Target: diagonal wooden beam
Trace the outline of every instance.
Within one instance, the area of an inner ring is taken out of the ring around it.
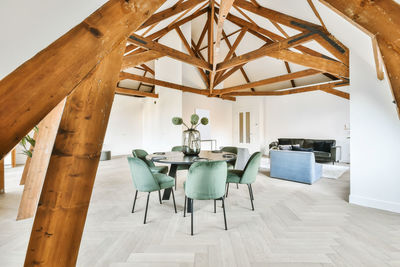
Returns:
[[[156,75],[155,74],[154,70],[149,67],[145,64],[141,64],[141,65],[145,70],[147,72],[151,73],[152,75]]]
[[[288,74],[292,73],[289,63],[286,61],[284,61],[285,66],[288,73]],[[290,80],[292,87],[296,87],[295,81],[292,79]]]
[[[175,28],[178,34],[186,49],[189,53],[191,56],[196,57],[196,55],[191,48],[185,37],[179,27],[178,27],[176,28]],[[197,67],[197,69],[199,73],[202,78],[205,85],[207,87],[209,86],[208,79],[207,75],[205,73],[201,68]]]
[[[140,65],[146,62],[154,60],[162,57],[166,55],[165,54],[157,51],[151,50],[150,50],[137,54],[135,54],[124,56],[123,61],[122,68],[123,70]]]
[[[392,91],[399,116],[400,116],[400,46],[399,42],[400,38],[400,5],[392,0],[370,1],[348,0],[319,0],[349,21],[364,31],[372,37],[375,36],[382,54],[390,82]]]
[[[232,56],[236,57],[237,56],[235,52],[236,49],[239,44],[243,38],[246,32],[247,32],[247,28],[245,27],[243,28],[242,28],[240,33],[236,39],[233,45],[231,45],[231,44],[224,31],[225,30],[222,31],[225,41],[227,45],[230,50],[229,51],[225,57],[223,61],[225,61],[229,60]],[[240,70],[246,82],[250,82],[250,81],[242,65],[240,68]],[[224,70],[222,71],[217,73],[215,80],[216,80],[215,85],[217,85],[221,82],[218,82],[220,77],[224,74],[226,70]]]
[[[157,13],[153,15],[140,26],[138,30],[140,30],[147,27],[173,16],[193,7],[194,7],[204,1],[205,0],[188,0],[178,5],[164,10]]]
[[[214,47],[214,16],[215,12],[214,7],[215,7],[214,2],[214,0],[209,0],[210,4],[209,10],[208,13],[208,29],[207,33],[208,47],[208,61],[211,65],[211,70],[209,73],[209,90],[211,94],[214,86],[215,72],[216,64],[215,66]]]
[[[283,41],[274,43],[269,45],[266,45],[258,49],[242,55],[234,58],[228,61],[222,62],[217,65],[217,71],[219,71],[239,65],[240,65],[267,55],[270,53],[276,52],[285,49],[307,42],[313,39],[315,34],[311,33],[301,33],[294,36]]]
[[[154,40],[163,36],[169,32],[177,27],[179,27],[192,20],[198,17],[207,12],[208,9],[207,8],[203,8],[203,9],[196,10],[194,13],[160,30],[145,37],[152,40]]]
[[[306,77],[314,75],[321,73],[322,72],[317,70],[311,69],[307,69],[305,70],[296,72],[279,76],[265,79],[258,81],[245,84],[222,89],[220,90],[215,90],[214,93],[217,94],[223,95],[224,94],[229,94],[229,93],[242,90],[265,85],[277,83],[285,81],[293,80],[294,79]]]
[[[189,55],[177,50],[153,41],[147,38],[142,37],[135,34],[131,34],[128,41],[133,43],[138,46],[159,52],[170,57],[184,62],[201,68],[207,70],[211,70],[211,64],[208,63],[198,58]]]
[[[198,40],[196,45],[195,46],[196,50],[199,50],[199,48],[204,39],[205,36],[208,30],[209,18],[209,16],[207,16],[207,20],[199,37],[199,40]]]
[[[37,136],[33,154],[32,155],[30,166],[27,175],[23,192],[18,211],[17,220],[20,220],[30,218],[34,216],[39,200],[40,194],[49,164],[50,159],[58,129],[65,104],[65,98],[39,123],[38,128],[39,130]]]
[[[322,91],[330,94],[335,95],[348,100],[350,99],[350,94],[346,92],[341,91],[333,88],[321,88],[323,89],[319,89]]]
[[[231,96],[278,96],[295,94],[309,92],[321,90],[326,90],[330,88],[333,88],[335,84],[333,83],[328,83],[324,84],[320,84],[304,86],[300,88],[300,87],[295,89],[289,88],[291,89],[277,90],[264,91],[248,92],[233,92],[227,95]]]
[[[82,22],[69,31],[50,45],[27,61],[0,81],[0,160],[9,151],[63,99],[72,92],[103,59],[123,40],[164,3],[166,0],[140,0],[132,1],[110,0]]]
[[[208,90],[204,90],[190,87],[177,84],[169,82],[159,80],[152,78],[144,77],[134,74],[124,72],[120,72],[120,80],[128,79],[133,80],[139,81],[150,84],[155,85],[157,85],[174,89],[179,90],[185,92],[189,92],[204,95],[208,95]]]
[[[219,15],[217,29],[216,38],[216,42],[215,47],[217,51],[220,49],[220,42],[221,42],[223,26],[227,15],[229,12],[233,4],[234,0],[221,0],[221,2],[219,10]]]
[[[307,0],[308,3],[315,15],[317,17],[321,24],[324,29],[326,29],[326,26],[323,21],[313,2],[312,0]]]
[[[268,56],[286,61],[311,68],[325,72],[342,77],[349,78],[349,68],[344,64],[340,62],[334,61],[313,56],[306,54],[301,54],[284,49],[276,52],[269,53]]]
[[[145,97],[158,98],[159,96],[158,94],[147,92],[137,90],[126,88],[121,87],[117,87],[115,91],[116,94],[128,96],[140,96]]]
[[[380,51],[378,42],[375,36],[371,38],[374,56],[375,65],[376,69],[377,77],[379,80],[383,80],[384,78],[384,64],[382,56]]]
[[[262,6],[256,7],[249,2],[242,0],[236,0],[235,5],[253,13],[268,19],[300,31],[304,31],[305,30],[304,26],[317,29],[321,29],[322,27],[316,24],[311,23],[282,13],[263,7]]]

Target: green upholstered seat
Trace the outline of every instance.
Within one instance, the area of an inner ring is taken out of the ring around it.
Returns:
[[[168,166],[156,166],[153,162],[146,159],[146,156],[149,154],[144,150],[140,149],[136,149],[131,151],[133,156],[138,158],[145,162],[149,167],[152,173],[162,173],[167,174],[168,170]]]
[[[228,146],[221,148],[221,151],[231,153],[237,155],[238,153],[238,148],[236,147]],[[235,167],[236,161],[236,160],[232,161],[231,161],[227,163],[228,165],[228,169],[233,169]]]
[[[226,179],[227,177],[227,166],[226,162],[222,161],[211,161],[209,162],[197,162],[193,163],[189,169],[188,174],[187,180],[184,184],[185,192],[185,210],[186,208],[187,197],[192,204],[191,221],[191,233],[193,236],[193,215],[194,211],[193,204],[194,200],[214,200],[214,208],[215,206],[215,199],[222,199],[223,203],[223,207],[225,226],[225,230],[227,230],[227,226],[226,221],[224,200]],[[184,212],[184,217],[185,215],[186,209]],[[215,213],[215,207],[214,210]]]
[[[253,201],[254,198],[252,189],[251,184],[255,182],[257,176],[261,158],[262,155],[261,152],[256,152],[251,155],[251,156],[246,165],[243,171],[241,170],[228,170],[227,179],[227,183],[226,196],[228,195],[229,185],[229,183],[244,184],[248,185],[249,192],[252,206],[253,211],[254,210],[254,206]]]
[[[160,187],[160,189],[163,189],[173,187],[175,183],[175,179],[165,174],[161,173],[153,173],[153,175],[157,181]]]
[[[167,175],[160,173],[152,173],[148,165],[144,161],[137,157],[128,157],[128,161],[130,168],[132,178],[136,191],[132,211],[134,214],[134,210],[138,192],[148,192],[144,223],[146,223],[147,212],[148,208],[149,197],[151,192],[158,191],[160,204],[161,204],[161,197],[160,190],[162,189],[171,188],[172,192],[173,199],[175,211],[176,214],[176,210],[175,199],[173,189],[175,179]]]
[[[228,170],[227,179],[227,183],[239,183],[244,171],[240,170],[237,170],[233,169],[234,170]]]

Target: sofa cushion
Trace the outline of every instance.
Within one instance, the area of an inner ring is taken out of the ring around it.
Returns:
[[[292,145],[280,145],[278,146],[279,150],[292,150]]]
[[[291,139],[285,138],[279,138],[278,140],[278,144],[281,145],[290,145],[292,144]]]
[[[299,144],[301,146],[303,145],[304,139],[294,138],[279,138],[278,141],[279,141],[279,145],[294,145]]]
[[[324,151],[325,143],[324,141],[314,141],[313,148],[314,151]]]
[[[292,146],[292,150],[295,151],[300,151],[309,152],[313,152],[313,149],[311,148],[304,148],[297,146]]]
[[[301,147],[306,148],[313,148],[314,146],[314,140],[309,139],[305,139],[303,143],[303,146]]]
[[[330,153],[323,151],[314,151],[315,157],[318,158],[329,158],[331,157],[331,153]]]

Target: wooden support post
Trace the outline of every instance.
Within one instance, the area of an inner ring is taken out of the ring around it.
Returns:
[[[65,98],[42,120],[38,126],[39,130],[37,135],[34,152],[31,159],[29,168],[27,172],[25,184],[18,212],[17,220],[20,220],[30,218],[34,216],[39,199],[40,194],[46,174],[55,140],[65,103]]]
[[[67,98],[42,190],[32,230],[24,266],[56,266],[60,267],[75,266],[94,182],[106,129],[121,66],[126,40],[123,40],[111,53],[100,62]]]
[[[4,159],[0,159],[0,194],[6,193],[5,192],[5,181],[4,164]]]
[[[104,5],[83,21],[47,47],[38,53],[0,81],[0,158],[2,158],[36,125],[64,98],[71,93],[108,54],[134,31],[145,21],[163,4],[166,0],[137,0],[133,1],[115,0],[109,0]]]
[[[14,168],[16,167],[16,148],[13,148],[11,152],[11,167]]]

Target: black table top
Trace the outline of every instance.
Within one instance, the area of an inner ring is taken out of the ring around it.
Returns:
[[[224,152],[218,151],[201,151],[198,156],[187,156],[180,152],[157,152],[146,156],[146,159],[155,162],[167,164],[192,165],[191,164],[197,161],[232,161],[236,159],[236,155],[231,153]]]

